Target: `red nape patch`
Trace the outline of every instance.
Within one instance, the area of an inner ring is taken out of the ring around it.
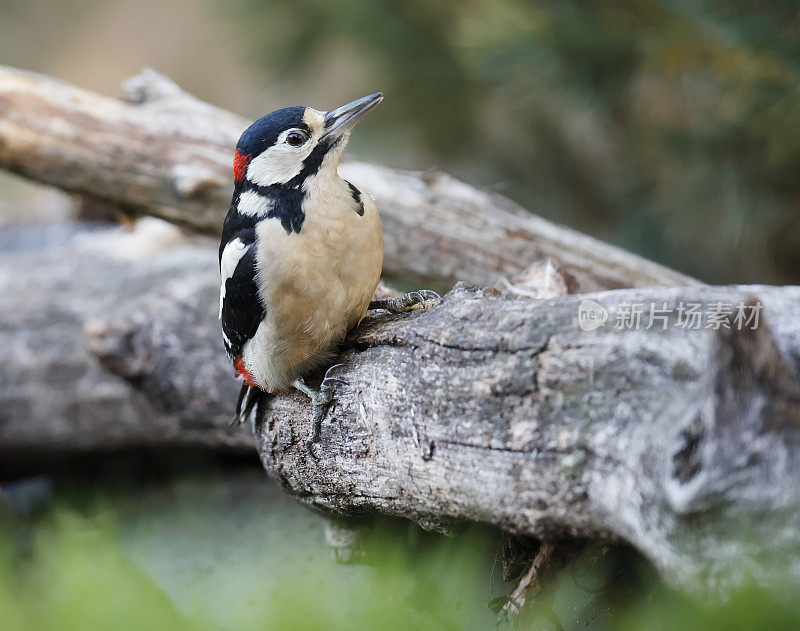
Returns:
[[[236,182],[240,182],[244,176],[246,170],[252,155],[250,154],[241,154],[238,148],[235,150],[234,163],[234,176]]]
[[[234,366],[236,370],[243,378],[246,384],[252,387],[260,387],[255,381],[253,375],[247,370],[242,354],[235,360]]]

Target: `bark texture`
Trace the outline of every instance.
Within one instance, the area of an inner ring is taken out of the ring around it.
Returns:
[[[339,389],[315,457],[304,448],[310,430],[308,405],[299,397],[280,397],[257,431],[263,465],[303,502],[347,514],[371,509],[412,518],[429,527],[464,518],[492,523],[512,532],[551,539],[574,536],[625,540],[636,546],[670,578],[683,586],[726,586],[749,577],[768,582],[775,576],[800,576],[800,492],[796,483],[800,470],[800,383],[797,379],[800,337],[796,322],[800,288],[761,287],[629,290],[589,295],[613,316],[627,303],[654,303],[676,309],[681,302],[736,304],[758,296],[768,321],[755,330],[683,330],[671,316],[666,330],[618,330],[609,325],[584,333],[575,322],[582,295],[545,300],[489,295],[485,291],[459,286],[437,308],[403,317],[372,317],[353,337],[339,375],[348,382]]]
[[[257,430],[257,445],[264,465],[300,502],[345,514],[377,511],[414,519],[427,528],[453,528],[462,520],[480,520],[513,532],[553,539],[578,536],[631,542],[678,585],[726,587],[750,577],[769,583],[775,576],[800,578],[800,489],[800,389],[796,374],[800,364],[799,289],[755,286],[633,289],[540,300],[459,285],[436,307],[399,316],[374,311],[346,341],[336,376],[342,377],[313,455],[306,448],[312,410],[306,397],[292,392],[275,398]],[[86,449],[147,444],[215,444],[244,449],[253,442],[247,428],[230,436],[228,426],[238,386],[220,348],[217,314],[218,292],[214,245],[186,245],[134,259],[118,241],[120,231],[64,233],[64,228],[4,235],[0,285],[5,309],[0,310],[4,373],[0,385],[0,450]],[[673,309],[681,303],[732,304],[757,299],[764,305],[759,329],[686,330],[676,326],[674,310],[664,329],[617,330],[613,323],[626,304],[640,303]],[[609,310],[609,321],[595,331],[582,331],[576,321],[581,301],[591,300]]]
[[[796,326],[800,287],[652,288],[537,300],[459,285],[436,307],[399,316],[374,311],[346,341],[337,375],[342,378],[313,454],[306,449],[312,408],[304,396],[293,392],[274,398],[255,435],[265,469],[303,503],[348,515],[376,511],[410,518],[429,528],[453,528],[461,520],[478,520],[515,532],[553,540],[578,536],[630,542],[652,560],[670,580],[685,587],[728,587],[749,577],[768,583],[776,576],[800,578],[800,488],[800,384],[800,331]],[[105,366],[128,377],[147,399],[183,409],[202,394],[209,408],[194,412],[226,419],[234,402],[233,379],[217,348],[216,282],[210,275],[178,298],[165,291],[124,305],[91,327],[87,342]],[[704,307],[760,300],[762,321],[756,330],[730,328],[690,330],[677,327],[674,311],[663,329],[617,330],[613,323],[627,303],[641,303],[676,309],[681,302],[701,303]],[[591,299],[609,311],[608,323],[594,331],[581,331],[576,318],[581,301]]]
[[[0,456],[40,457],[47,452],[74,452],[154,445],[201,445],[245,451],[252,451],[252,435],[245,429],[232,430],[230,400],[239,390],[221,350],[219,334],[213,325],[216,318],[214,280],[217,274],[213,246],[188,244],[158,252],[152,251],[153,233],[144,234],[145,241],[119,229],[34,226],[0,231],[0,371]],[[112,310],[151,322],[148,348],[181,347],[168,361],[163,355],[135,353],[140,341],[133,330],[116,337],[105,336],[114,323],[99,318]],[[181,329],[162,328],[160,317],[168,315],[166,303],[173,312],[187,306]],[[88,339],[97,354],[114,354],[115,359],[105,366],[86,348]],[[154,305],[164,313],[154,313],[149,306]],[[168,296],[170,300],[161,303],[159,296]]]
[[[133,229],[90,225],[33,226],[0,230],[0,367],[0,458],[13,455],[28,461],[50,452],[69,453],[151,446],[203,446],[246,453],[254,451],[252,430],[230,426],[239,385],[224,353],[217,315],[219,290],[216,246],[208,239],[186,239],[174,227],[152,219],[139,221]],[[380,284],[376,297],[388,297],[390,290]]]
[[[125,101],[109,98],[36,74],[0,66],[0,166],[30,178],[119,206],[133,213],[155,215],[197,231],[217,235],[232,194],[232,157],[237,138],[250,121],[196,99],[156,72],[146,71],[124,84],[130,97]],[[549,258],[557,260],[573,285],[583,291],[647,285],[686,285],[696,282],[674,271],[535,216],[506,199],[479,190],[442,173],[413,173],[352,161],[341,166],[342,175],[376,197],[386,236],[385,276],[447,289],[459,280],[481,285],[494,284],[500,276],[512,277],[531,263]]]

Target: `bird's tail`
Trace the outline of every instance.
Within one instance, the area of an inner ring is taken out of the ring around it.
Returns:
[[[240,425],[246,423],[255,407],[256,412],[256,422],[263,416],[266,410],[268,401],[271,399],[272,395],[256,387],[252,387],[245,383],[243,384],[238,397],[236,409],[236,414],[232,423]]]

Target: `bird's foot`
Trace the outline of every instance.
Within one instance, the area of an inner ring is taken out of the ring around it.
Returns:
[[[305,394],[311,399],[313,407],[312,426],[312,432],[311,436],[307,442],[307,447],[310,454],[316,458],[313,449],[314,445],[319,442],[322,422],[329,408],[333,398],[334,390],[334,384],[337,382],[346,384],[346,381],[338,377],[332,376],[331,372],[345,364],[336,364],[327,370],[318,390],[315,390],[307,385],[301,378],[297,380],[292,384],[296,389]]]
[[[369,306],[369,310],[376,309],[383,309],[395,314],[403,313],[417,309],[427,309],[441,302],[441,297],[437,292],[430,290],[419,290],[407,293],[397,298],[372,301]]]

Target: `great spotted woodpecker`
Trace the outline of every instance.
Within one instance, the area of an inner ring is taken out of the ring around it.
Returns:
[[[234,419],[244,423],[256,405],[259,412],[268,394],[294,387],[308,395],[314,404],[312,443],[318,439],[320,423],[331,399],[334,378],[326,373],[318,392],[308,387],[301,378],[330,361],[343,337],[364,317],[382,271],[383,245],[381,221],[374,201],[351,183],[339,177],[337,167],[355,121],[383,100],[382,93],[373,94],[328,112],[300,106],[280,109],[259,119],[241,134],[234,156],[235,186],[231,206],[224,222],[219,252],[221,280],[220,315],[226,352],[243,382]],[[423,291],[371,305],[393,311],[404,311],[437,295]]]

